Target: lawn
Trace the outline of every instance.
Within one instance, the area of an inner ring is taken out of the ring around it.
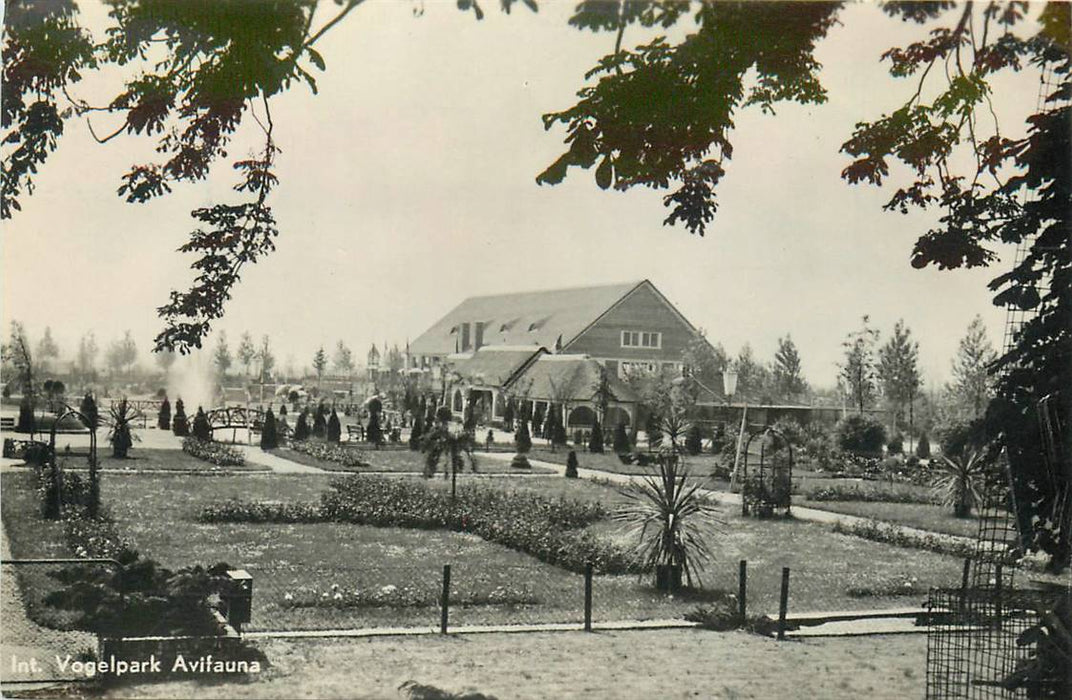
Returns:
[[[417,474],[424,473],[424,454],[420,452],[398,447],[387,447],[379,450],[365,448],[358,451],[361,459],[369,463],[368,467],[353,467],[332,461],[324,460],[287,448],[280,448],[272,452],[278,456],[305,465],[319,468],[330,471],[343,471],[363,473],[372,472],[383,472]],[[550,469],[535,467],[526,472],[510,467],[509,463],[494,459],[482,458],[480,452],[475,452],[478,473],[501,474],[507,473],[522,474],[534,473],[543,474],[552,473]],[[445,466],[445,457],[440,465],[440,473]],[[464,473],[470,473],[468,463]],[[342,449],[357,449],[344,447]]]
[[[110,446],[98,446],[98,462],[102,470],[133,472],[193,472],[209,474],[224,474],[235,471],[268,472],[265,467],[249,463],[237,466],[219,467],[180,450],[135,447],[126,459],[113,458]],[[66,468],[87,469],[86,454],[78,452],[67,457]],[[66,454],[59,452],[59,458],[63,460]]]
[[[438,624],[442,565],[451,564],[451,624],[550,622],[580,622],[583,608],[583,577],[466,533],[367,526],[333,522],[305,524],[201,524],[196,519],[202,506],[227,499],[315,502],[332,477],[316,475],[222,475],[209,479],[187,474],[152,473],[105,480],[104,497],[123,535],[145,554],[172,568],[224,561],[254,576],[253,629],[290,629]],[[723,526],[708,539],[715,556],[702,575],[709,599],[737,589],[738,560],[749,561],[749,610],[775,613],[782,566],[791,567],[790,609],[798,611],[898,606],[922,603],[931,585],[950,585],[959,578],[959,560],[930,552],[905,549],[830,532],[826,526],[796,521],[743,519],[730,508],[722,512]],[[663,597],[651,588],[648,577],[605,575],[594,579],[595,620],[679,618],[698,604],[694,596]],[[3,511],[16,556],[59,556],[63,551],[61,526],[40,522],[27,473],[3,476]],[[550,496],[594,500],[613,508],[622,498],[617,488],[580,480],[538,476],[524,479],[479,479],[481,484]],[[619,524],[606,519],[588,527],[593,534],[627,546],[632,542]],[[448,488],[443,480],[414,480],[414,487]],[[459,489],[474,481],[467,475],[459,480]]]
[[[794,499],[794,505],[871,518],[891,523],[947,534],[973,538],[978,534],[979,520],[974,516],[967,518],[955,518],[950,507],[927,504],[848,501],[814,501]]]

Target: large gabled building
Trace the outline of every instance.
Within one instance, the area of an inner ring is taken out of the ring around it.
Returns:
[[[617,284],[473,297],[463,301],[410,344],[407,364],[409,368],[435,370],[448,362],[448,358],[468,355],[488,346],[542,347],[554,354],[587,355],[619,377],[624,376],[632,369],[681,371],[683,351],[700,333],[649,280]]]

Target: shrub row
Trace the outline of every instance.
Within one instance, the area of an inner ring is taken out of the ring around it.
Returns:
[[[234,447],[215,442],[202,440],[191,435],[183,439],[183,451],[195,457],[220,467],[244,465],[244,455]]]
[[[323,591],[302,588],[293,593],[288,592],[284,596],[280,607],[287,608],[349,609],[356,608],[416,608],[436,606],[439,602],[441,594],[438,586],[401,586],[388,585],[377,588],[350,588],[334,586]],[[451,604],[455,606],[524,605],[539,605],[543,600],[521,587],[517,588],[501,586],[489,591],[466,591],[451,595]]]
[[[847,524],[838,521],[833,524],[833,532],[855,536],[870,540],[908,548],[920,549],[958,557],[971,557],[974,553],[975,547],[973,542],[961,538],[933,533],[924,534],[909,532],[897,526],[876,521],[858,522]]]
[[[370,463],[362,458],[362,453],[352,448],[344,447],[337,444],[321,442],[314,440],[294,440],[290,446],[292,450],[321,460],[337,463],[351,468],[364,467],[369,467]]]
[[[598,503],[549,498],[482,487],[471,487],[460,491],[453,502],[447,492],[423,484],[382,477],[352,476],[334,481],[331,490],[323,495],[319,507],[304,504],[252,503],[234,500],[205,507],[198,516],[202,522],[311,522],[334,521],[376,526],[465,532],[533,556],[542,561],[575,572],[583,572],[586,562],[591,562],[597,571],[604,573],[640,573],[641,567],[626,551],[579,529],[608,515],[605,507]]]
[[[820,486],[809,490],[804,494],[808,499],[816,501],[851,501],[930,504],[941,503],[930,492],[924,493],[919,488],[893,483],[866,482],[862,483],[833,484]]]

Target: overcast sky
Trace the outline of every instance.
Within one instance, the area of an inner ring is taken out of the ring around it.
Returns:
[[[878,59],[883,50],[919,36],[919,28],[886,18],[873,4],[850,7],[818,51],[830,100],[822,106],[781,105],[773,118],[751,109],[737,115],[733,158],[719,190],[720,211],[703,239],[664,225],[660,191],[602,192],[589,174],[574,170],[563,185],[538,187],[533,178],[562,152],[562,131],[544,132],[539,115],[573,105],[585,71],[613,48],[613,35],[574,31],[566,22],[574,3],[542,1],[536,16],[520,5],[507,17],[490,1],[483,22],[456,10],[453,2],[425,0],[423,16],[415,17],[411,3],[368,2],[318,44],[328,69],[318,77],[319,96],[300,86],[272,101],[281,183],[271,199],[281,232],[276,253],[246,271],[222,322],[233,350],[242,331],[270,335],[280,365],[308,366],[316,348],[343,339],[361,361],[370,343],[405,343],[467,296],[648,278],[693,322],[733,353],[748,341],[760,358],[770,359],[779,336],[790,333],[800,349],[806,377],[816,385],[833,385],[844,338],[866,313],[885,334],[902,317],[918,339],[927,385],[945,381],[956,345],[973,316],[981,313],[997,346],[1005,312],[993,307],[985,285],[999,270],[943,272],[910,268],[912,242],[934,222],[932,216],[883,213],[880,206],[892,192],[846,185],[838,175],[849,160],[837,151],[856,123],[898,107],[915,87],[888,77]],[[145,205],[127,205],[114,194],[126,167],[151,157],[151,143],[118,139],[105,146],[95,145],[83,124],[71,123],[15,220],[3,223],[3,318],[23,320],[35,340],[47,324],[69,358],[83,332],[93,329],[101,347],[131,328],[144,361],[160,324],[154,309],[190,280],[189,259],[174,252],[192,228],[191,208],[231,199],[234,172],[222,162],[207,182],[178,186],[172,195]],[[1027,73],[1000,83],[995,104],[1006,134],[1021,134],[1024,115],[1036,102],[1037,76]],[[228,151],[236,157],[257,146],[257,134],[245,128]],[[626,32],[626,44],[642,38]]]

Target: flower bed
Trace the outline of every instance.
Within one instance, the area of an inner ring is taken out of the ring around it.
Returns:
[[[183,441],[183,451],[190,455],[220,467],[233,466],[243,466],[245,462],[243,454],[235,448],[215,442],[201,440],[192,436],[188,436]]]
[[[337,444],[321,442],[312,440],[293,440],[290,446],[292,450],[315,458],[340,464],[351,468],[360,467],[367,467],[371,464],[362,458],[362,453],[352,448],[342,446]]]
[[[624,550],[580,529],[609,515],[607,509],[599,502],[547,498],[534,494],[507,492],[485,487],[470,487],[461,491],[453,502],[447,493],[424,484],[379,477],[355,476],[336,480],[319,505],[246,502],[235,499],[203,508],[198,518],[203,522],[346,522],[365,525],[465,532],[530,555],[540,560],[574,572],[582,572],[589,561],[602,573],[638,573],[641,566]]]
[[[293,592],[284,593],[281,608],[412,608],[433,607],[440,603],[441,592],[435,582],[427,585],[406,585],[402,586],[388,585],[370,588],[362,588],[334,585],[324,590],[319,590],[315,587],[301,586]],[[451,596],[451,604],[455,606],[508,605],[536,605],[542,602],[523,582],[510,587],[498,586],[488,591],[465,591]]]

